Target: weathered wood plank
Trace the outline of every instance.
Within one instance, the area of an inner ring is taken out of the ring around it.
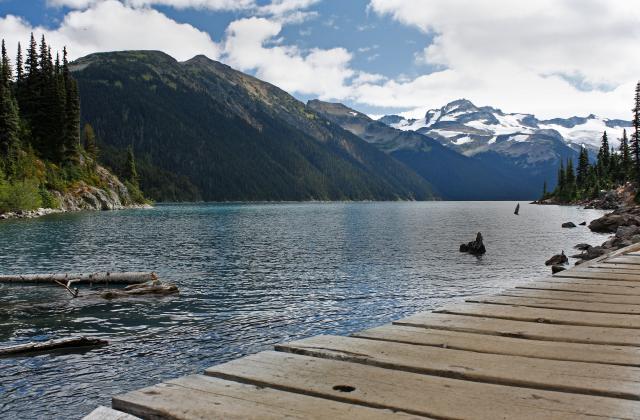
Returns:
[[[454,331],[469,332],[492,335],[538,340],[612,345],[617,346],[640,346],[640,335],[637,330],[633,329],[580,326],[550,324],[461,315],[430,313],[421,313],[393,322],[393,324]]]
[[[640,282],[624,280],[604,279],[597,279],[582,277],[567,277],[555,276],[553,277],[541,278],[539,281],[555,283],[566,283],[580,285],[610,286],[632,288],[640,289]]]
[[[113,397],[113,407],[134,414],[143,418],[164,419],[282,419],[381,419],[391,418],[406,419],[416,417],[401,413],[395,413],[389,410],[365,407],[289,392],[239,383],[201,375],[192,375],[122,395]]]
[[[589,270],[568,270],[562,271],[554,275],[553,277],[566,277],[586,279],[596,279],[616,281],[625,281],[628,283],[634,283],[632,282],[640,283],[640,274],[629,274],[616,272],[612,270],[591,269]]]
[[[108,408],[103,406],[100,406],[82,419],[83,420],[141,420],[140,418],[135,416]]]
[[[540,298],[547,299],[552,299],[567,300],[583,302],[593,302],[619,304],[640,305],[640,296],[635,296],[617,295],[593,293],[575,292],[551,290],[526,289],[521,288],[503,290],[500,295],[508,296]]]
[[[587,262],[574,267],[573,269],[577,270],[581,270],[585,269],[586,270],[590,268],[596,268],[616,270],[620,270],[627,271],[631,273],[636,273],[640,272],[640,265],[628,264],[610,263],[598,262],[590,264],[591,263]]]
[[[640,367],[640,348],[625,346],[616,346],[555,342],[523,339],[444,330],[437,330],[397,325],[386,325],[351,334],[355,337],[425,346],[431,346],[484,353],[501,354],[544,359],[572,361],[633,366]]]
[[[536,308],[557,309],[584,312],[593,312],[604,313],[621,314],[640,315],[640,304],[634,305],[617,304],[593,302],[582,302],[570,300],[550,299],[526,297],[504,296],[495,295],[491,296],[481,296],[468,299],[466,301],[472,303],[483,303],[504,305],[521,306]]]
[[[224,379],[233,380],[357,404],[401,411],[440,418],[479,419],[495,419],[499,418],[520,419],[542,418],[547,419],[606,418],[635,418],[640,411],[640,402],[636,401],[532,389],[466,381],[405,372],[353,363],[275,352],[264,352],[207,369],[206,374]]]
[[[640,256],[624,255],[620,256],[618,256],[601,260],[601,262],[607,264],[611,263],[616,264],[624,263],[625,264],[640,265]]]
[[[581,312],[569,310],[551,309],[517,306],[483,303],[460,303],[446,306],[435,311],[437,313],[455,314],[511,320],[565,325],[588,326],[635,329],[640,329],[640,316],[590,312]],[[640,331],[636,332],[640,337]]]
[[[552,290],[574,292],[595,293],[617,295],[627,295],[640,296],[640,290],[635,287],[619,286],[597,285],[563,282],[537,281],[517,286],[516,288],[528,289]]]
[[[349,337],[323,335],[292,342],[276,345],[276,350],[316,357],[345,361],[397,370],[489,383],[591,395],[640,400],[640,368],[623,366],[616,366],[579,362],[547,360],[508,355],[499,355],[387,342]],[[585,376],[589,376],[589,381],[585,381]]]

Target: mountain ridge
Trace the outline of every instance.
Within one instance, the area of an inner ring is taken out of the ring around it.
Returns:
[[[361,139],[307,109],[304,104],[277,87],[203,56],[180,62],[163,53],[155,51],[125,51],[93,54],[74,61],[71,68],[80,86],[83,120],[93,125],[99,138],[105,139],[106,163],[118,172],[123,163],[120,151],[131,145],[136,153],[142,188],[156,200],[255,201],[343,200],[423,200],[436,198],[429,184],[403,164],[379,151]]]

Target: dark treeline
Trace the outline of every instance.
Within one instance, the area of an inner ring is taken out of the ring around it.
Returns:
[[[81,137],[80,122],[80,102],[77,82],[70,74],[66,48],[54,54],[43,36],[38,44],[33,34],[26,49],[19,43],[14,64],[10,60],[3,39],[0,66],[0,212],[4,211],[35,208],[40,206],[57,207],[56,201],[50,190],[64,191],[68,186],[77,181],[84,181],[91,185],[100,185],[100,180],[95,171],[98,151],[96,138],[91,126],[86,124]]]
[[[586,148],[582,147],[576,166],[571,158],[565,162],[561,162],[558,172],[557,185],[553,192],[546,192],[546,183],[543,190],[543,198],[554,198],[559,201],[568,203],[573,201],[594,198],[598,197],[601,191],[617,187],[629,182],[640,185],[640,82],[636,85],[635,98],[635,105],[633,109],[633,125],[634,129],[630,139],[624,129],[618,150],[610,147],[607,132],[604,132],[601,141],[601,145],[594,163],[591,163]],[[639,197],[635,197],[637,202]]]

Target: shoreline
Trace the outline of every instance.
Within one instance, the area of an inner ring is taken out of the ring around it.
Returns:
[[[154,207],[149,204],[130,204],[132,205],[127,205],[104,209],[90,208],[71,209],[53,208],[40,208],[33,210],[21,210],[10,212],[0,213],[0,221],[7,220],[34,219],[54,214],[75,213],[85,211],[111,211],[137,209],[151,209]]]

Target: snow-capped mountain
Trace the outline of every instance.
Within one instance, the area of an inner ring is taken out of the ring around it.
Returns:
[[[520,155],[527,150],[527,161],[552,158],[551,153],[545,153],[544,149],[559,141],[565,143],[576,151],[583,146],[592,152],[597,152],[604,131],[607,131],[610,145],[617,148],[624,129],[632,127],[629,121],[601,118],[591,115],[585,117],[557,118],[546,120],[539,120],[533,114],[513,113],[506,113],[490,106],[478,107],[466,99],[461,99],[452,102],[439,109],[427,111],[423,119],[406,119],[396,115],[383,116],[380,121],[394,128],[405,131],[412,130],[429,136],[469,156],[491,151],[508,156]]]

